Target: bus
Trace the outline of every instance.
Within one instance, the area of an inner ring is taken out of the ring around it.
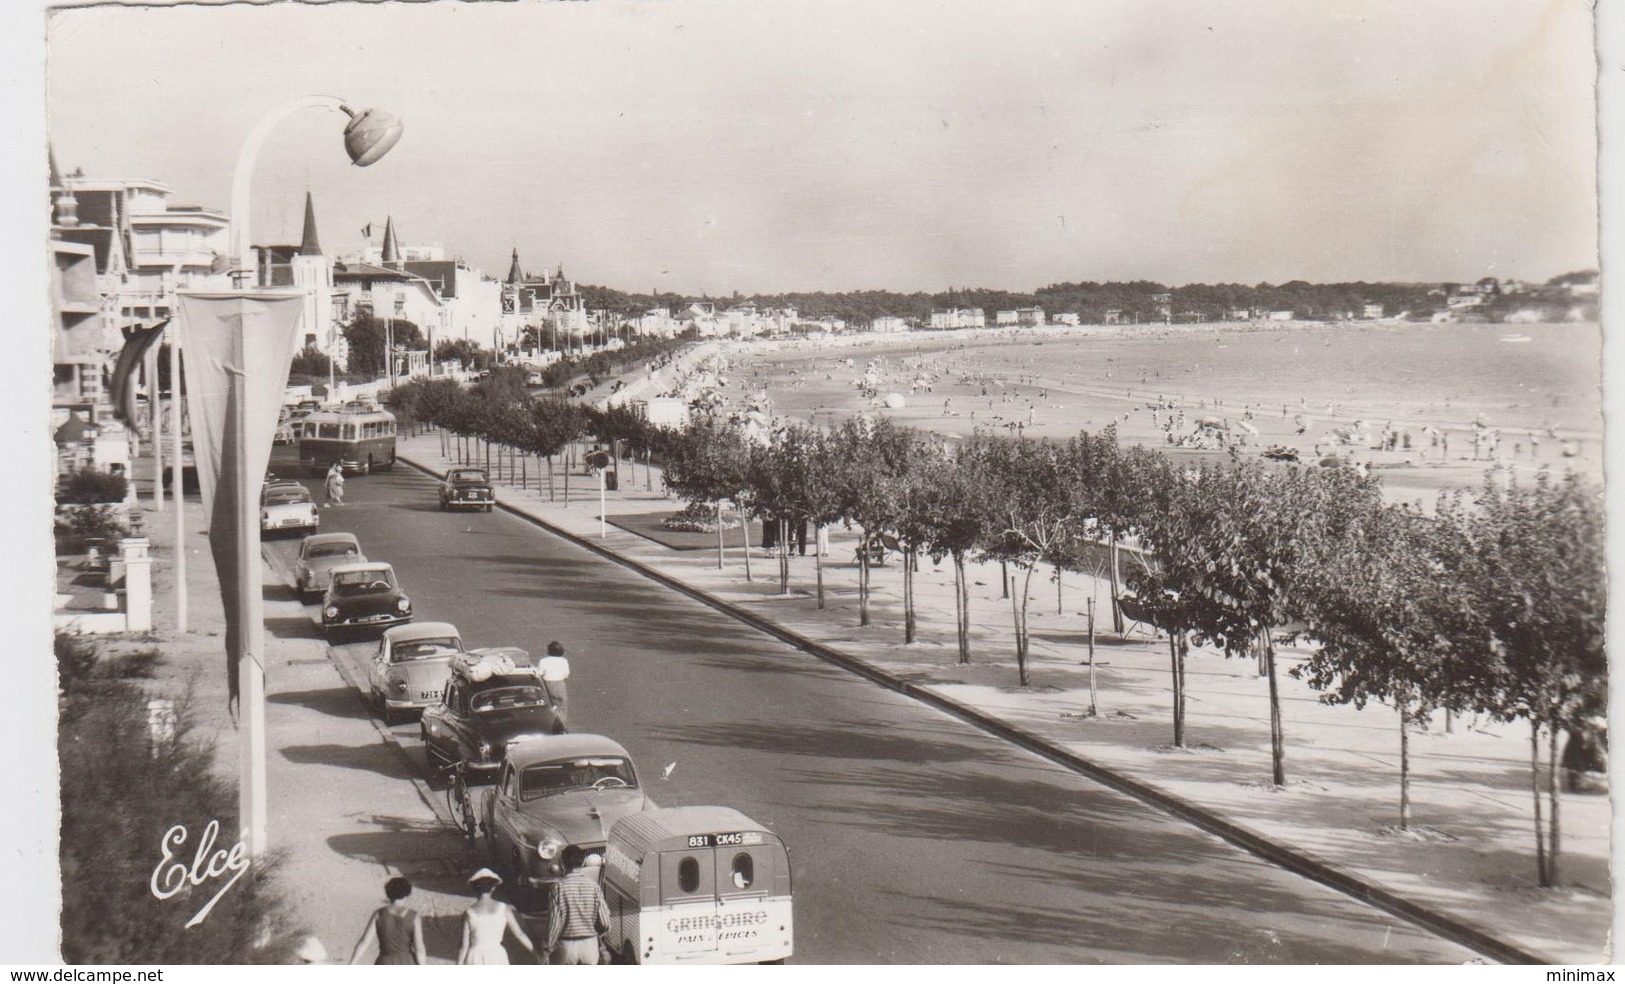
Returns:
[[[295,422],[295,438],[300,462],[315,473],[325,472],[336,460],[345,474],[368,474],[375,469],[392,469],[396,455],[396,421],[393,414],[376,406],[352,406],[339,409],[316,411]]]

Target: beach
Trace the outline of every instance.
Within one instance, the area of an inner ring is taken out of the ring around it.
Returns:
[[[1601,335],[1596,323],[1520,325],[1360,322],[1339,324],[1273,323],[1015,328],[832,336],[824,339],[719,341],[686,356],[682,367],[638,388],[646,392],[704,391],[727,407],[759,410],[770,417],[831,424],[854,414],[871,414],[903,425],[963,437],[975,431],[1058,439],[1114,424],[1123,443],[1148,445],[1189,461],[1220,460],[1231,445],[1247,456],[1286,447],[1308,462],[1333,458],[1380,474],[1389,498],[1430,504],[1441,490],[1477,487],[1491,469],[1524,482],[1540,469],[1571,470],[1600,483],[1602,472]]]

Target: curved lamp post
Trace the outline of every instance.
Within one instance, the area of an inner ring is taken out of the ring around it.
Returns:
[[[322,95],[307,95],[291,101],[265,115],[246,138],[235,167],[231,198],[231,250],[236,270],[248,270],[252,285],[254,266],[249,255],[251,244],[249,236],[249,197],[252,172],[259,150],[270,133],[280,122],[297,111],[308,108],[323,108],[345,112],[350,118],[343,135],[346,152],[355,166],[369,166],[384,156],[399,140],[403,131],[403,124],[393,113],[375,108],[357,111],[337,97]]]
[[[264,617],[259,542],[258,505],[259,476],[248,474],[242,388],[236,389],[236,433],[226,439],[237,441],[235,488],[239,496],[235,504],[238,600],[235,606],[242,646],[238,662],[241,741],[239,807],[248,853],[260,859],[268,848],[263,665],[259,659],[264,650]],[[399,141],[403,128],[397,116],[375,108],[358,112],[336,97],[310,94],[286,103],[264,116],[249,133],[239,155],[233,177],[231,205],[231,250],[236,272],[247,272],[249,289],[255,285],[257,266],[249,255],[249,192],[253,168],[259,149],[275,126],[298,110],[323,107],[344,112],[351,118],[344,131],[345,149],[355,166],[368,166],[384,156]]]

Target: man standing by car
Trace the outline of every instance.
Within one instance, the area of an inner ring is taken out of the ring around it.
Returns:
[[[585,852],[577,845],[569,845],[563,850],[561,859],[567,872],[555,887],[550,904],[547,952],[551,955],[551,963],[560,965],[599,964],[599,938],[609,927],[609,911],[593,869],[585,866]]]

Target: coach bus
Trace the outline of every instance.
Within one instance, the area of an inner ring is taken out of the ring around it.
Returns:
[[[396,421],[393,414],[376,406],[349,406],[340,409],[316,411],[295,422],[298,457],[303,465],[315,472],[325,472],[336,460],[344,473],[365,475],[376,469],[392,469],[396,455]]]

